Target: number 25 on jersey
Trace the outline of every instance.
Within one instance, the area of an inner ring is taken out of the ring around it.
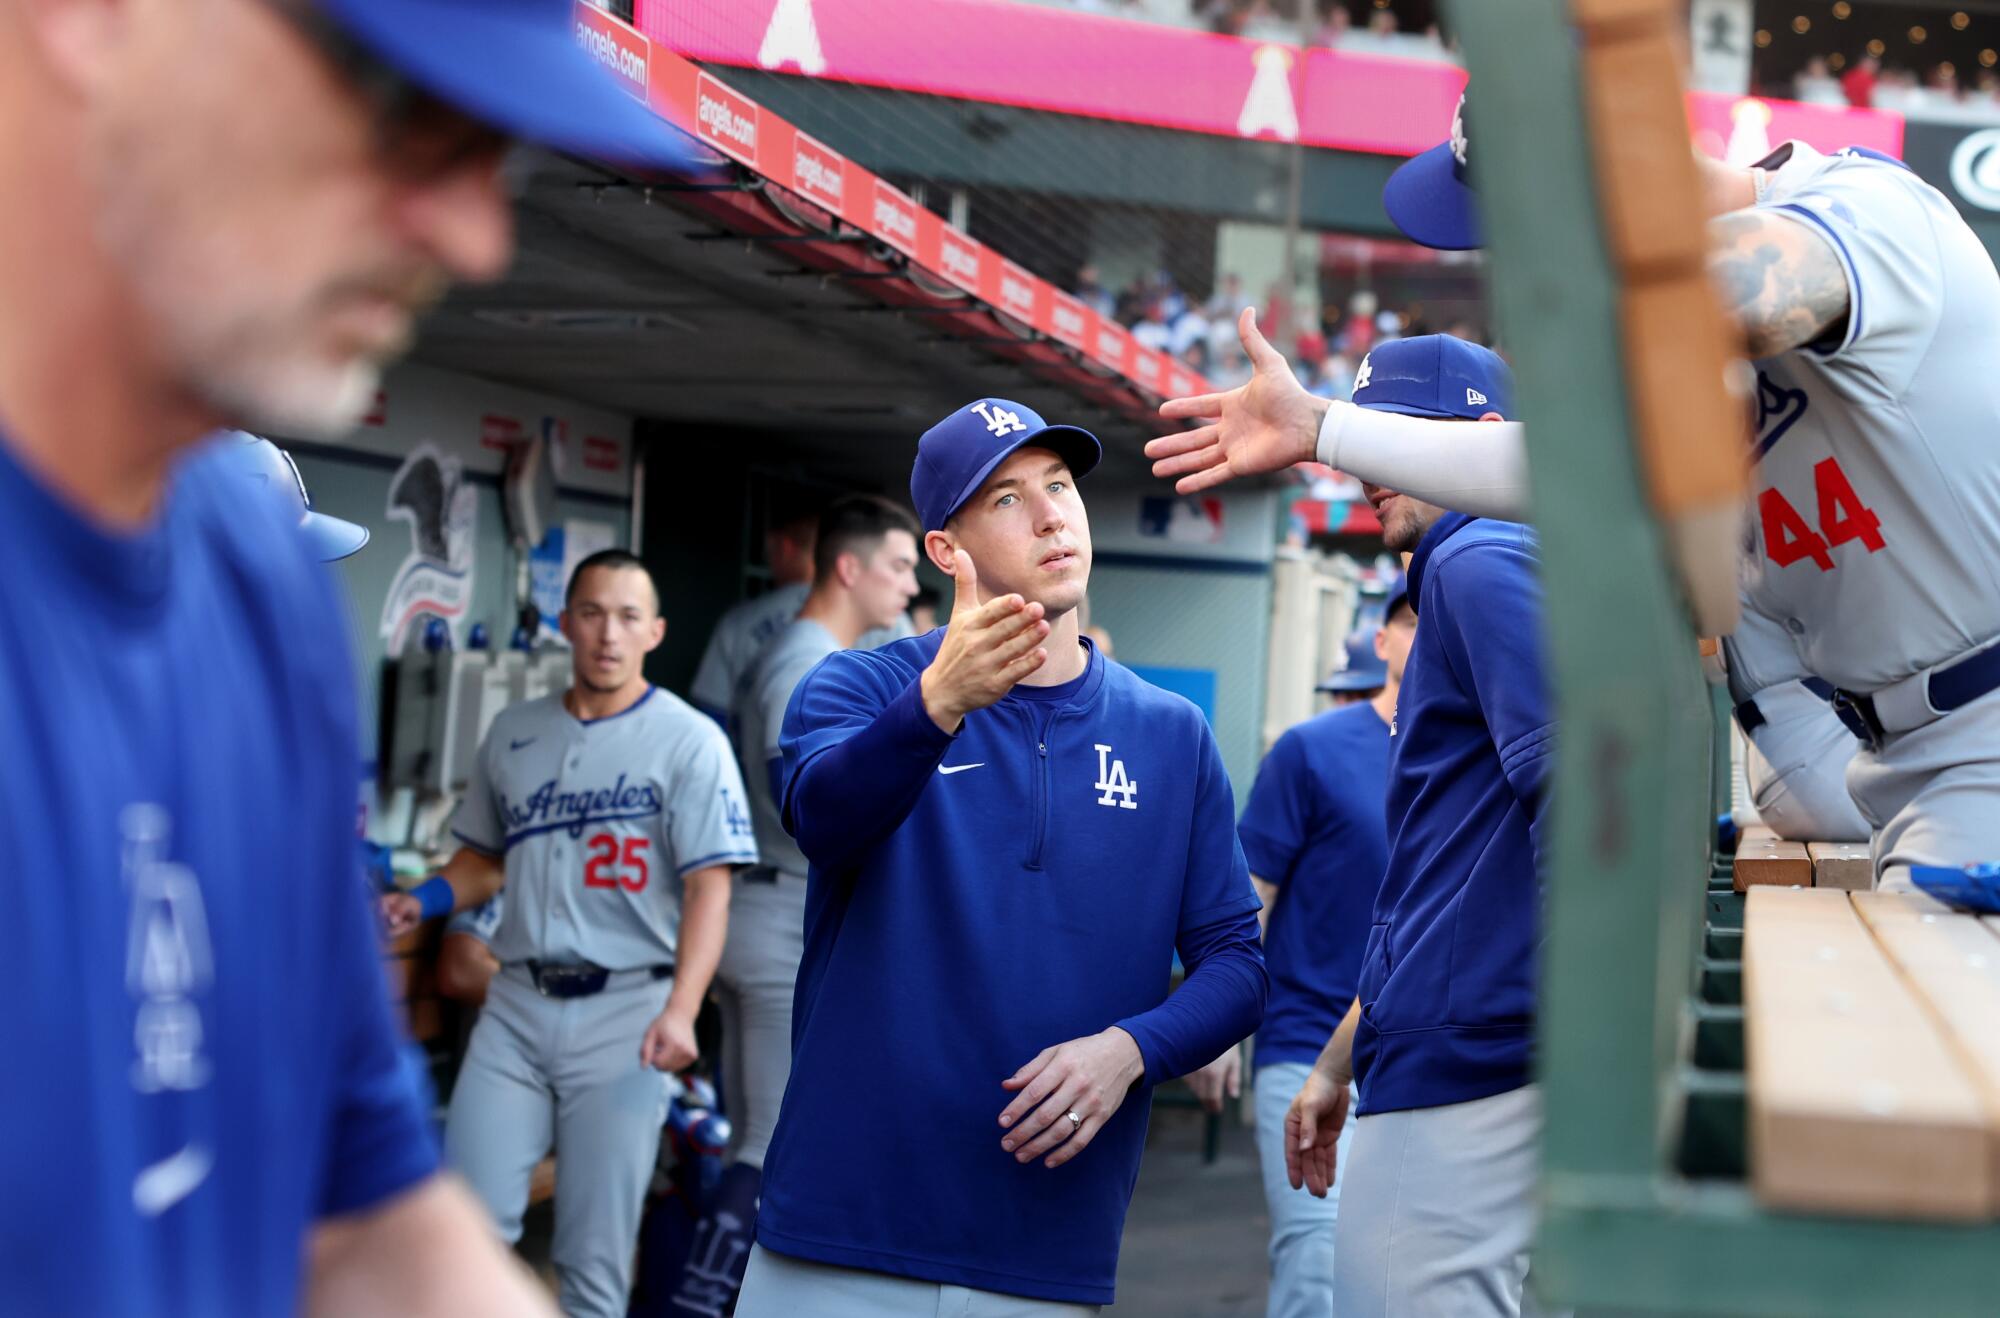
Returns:
[[[606,832],[593,835],[586,843],[587,858],[583,872],[585,888],[612,889],[623,887],[626,891],[636,893],[645,889],[650,874],[645,853],[650,839],[643,837],[619,837]]]
[[[1758,502],[1765,551],[1774,565],[1783,569],[1808,558],[1823,572],[1835,569],[1831,548],[1858,539],[1870,554],[1884,548],[1879,515],[1864,505],[1836,460],[1828,457],[1813,468],[1819,528],[1815,531],[1791,502],[1775,487],[1760,492]]]

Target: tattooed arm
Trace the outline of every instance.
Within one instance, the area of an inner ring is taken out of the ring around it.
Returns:
[[[1845,322],[1850,310],[1846,274],[1830,241],[1811,226],[1769,211],[1745,210],[1719,216],[1709,224],[1709,268],[1726,310],[1740,322],[1752,358],[1765,358],[1818,340]]]

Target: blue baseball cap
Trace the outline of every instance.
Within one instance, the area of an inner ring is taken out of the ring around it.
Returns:
[[[1329,676],[1315,687],[1316,691],[1336,694],[1377,691],[1387,685],[1387,663],[1375,654],[1373,628],[1354,631],[1346,640],[1342,661]]]
[[[912,501],[927,532],[940,529],[1010,455],[1024,447],[1043,447],[1055,451],[1066,462],[1073,477],[1081,479],[1100,463],[1103,447],[1092,433],[1071,425],[1051,425],[1032,409],[1005,399],[983,398],[953,412],[922,434],[911,478]]]
[[[1390,586],[1386,598],[1383,617],[1385,623],[1391,619],[1399,605],[1409,607],[1414,616],[1415,606],[1410,600],[1407,577],[1400,572]]]
[[[1476,419],[1490,412],[1513,418],[1511,371],[1503,359],[1488,348],[1452,336],[1442,334],[1395,340],[1378,345],[1364,359],[1357,373],[1351,401],[1362,408],[1422,417]]]
[[[1484,246],[1476,199],[1468,174],[1468,121],[1466,97],[1462,95],[1454,113],[1449,140],[1408,160],[1391,175],[1382,192],[1383,209],[1399,231],[1420,245],[1443,250],[1469,250]]]
[[[363,548],[371,536],[368,528],[312,510],[310,499],[296,465],[290,455],[269,440],[242,431],[223,431],[212,438],[230,470],[258,491],[248,497],[273,499],[287,521],[296,523],[316,557],[327,563],[347,557]]]
[[[686,171],[699,157],[693,142],[620,86],[578,42],[572,0],[316,0],[317,10],[373,55],[428,92],[473,118],[516,138],[621,163]]]

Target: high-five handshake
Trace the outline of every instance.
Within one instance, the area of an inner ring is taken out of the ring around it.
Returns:
[[[943,732],[955,735],[968,712],[993,705],[1047,661],[1048,653],[1040,647],[1051,631],[1041,603],[1027,603],[1020,594],[1010,594],[980,603],[976,568],[970,554],[959,548],[954,555],[955,597],[946,635],[933,661],[921,676],[921,691],[926,711]]]
[[[1190,495],[1236,478],[1273,472],[1313,458],[1322,421],[1333,402],[1312,395],[1300,384],[1283,355],[1257,329],[1255,309],[1243,309],[1237,327],[1254,372],[1248,383],[1230,391],[1170,400],[1159,409],[1166,419],[1201,419],[1208,423],[1197,428],[1155,439],[1144,448],[1158,478],[1176,478],[1177,492]]]

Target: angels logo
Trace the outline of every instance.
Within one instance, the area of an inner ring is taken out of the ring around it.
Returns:
[[[759,48],[757,58],[763,68],[777,70],[788,64],[795,65],[803,75],[816,76],[826,73],[827,66],[810,0],[779,0]]]
[[[391,481],[386,510],[388,518],[409,523],[413,548],[395,574],[381,613],[380,631],[388,658],[399,657],[416,623],[426,617],[439,617],[451,628],[454,647],[461,643],[460,631],[473,595],[477,491],[464,480],[461,462],[427,443],[414,450]]]
[[[1296,141],[1299,136],[1299,124],[1291,77],[1294,58],[1293,53],[1281,46],[1267,45],[1257,49],[1253,56],[1255,72],[1237,123],[1237,132],[1244,137],[1253,138],[1267,133],[1283,141]]]

